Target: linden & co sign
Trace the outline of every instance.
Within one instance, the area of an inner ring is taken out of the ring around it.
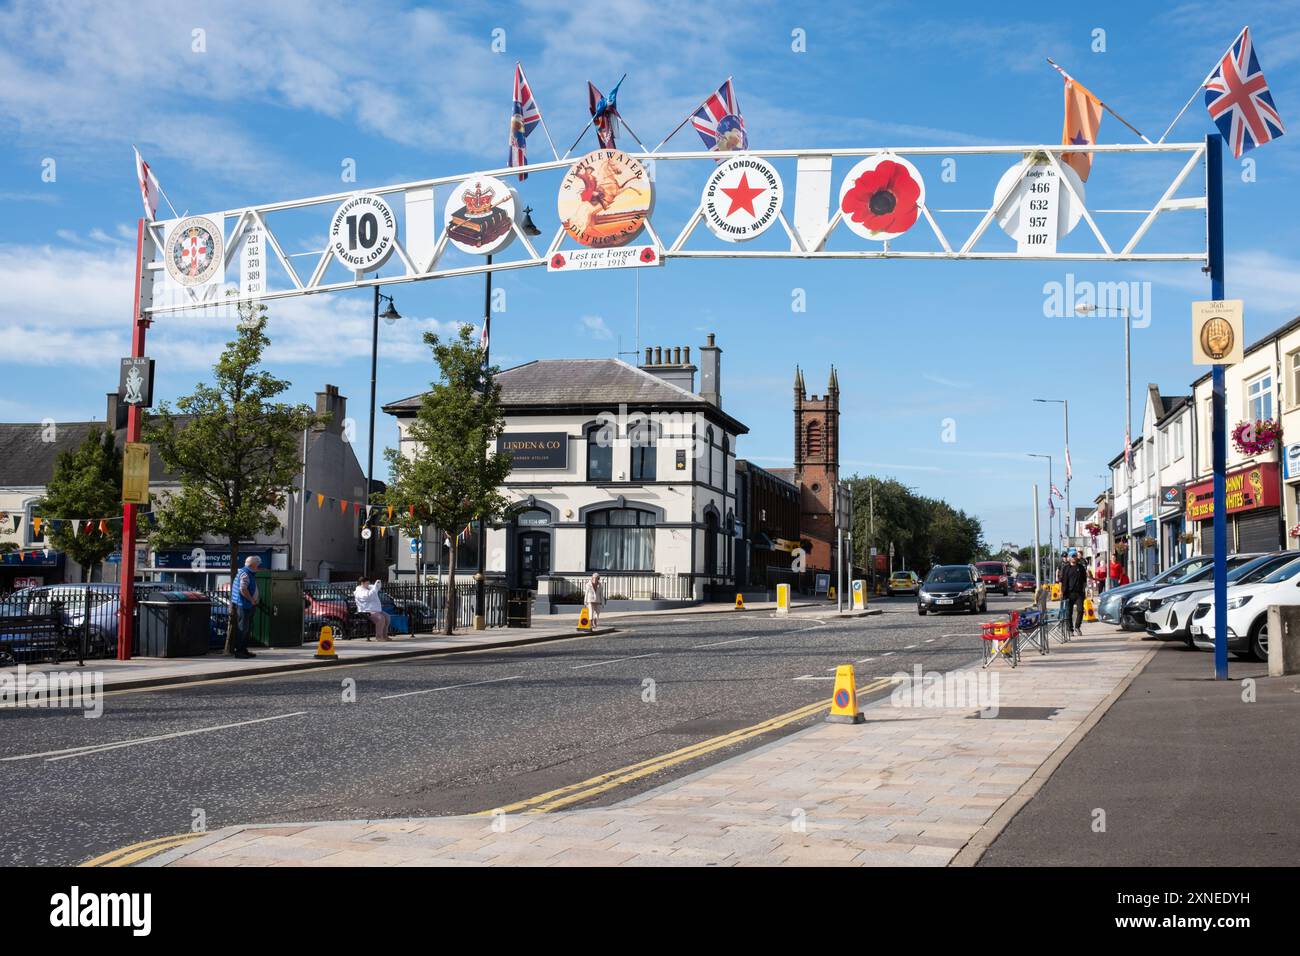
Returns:
[[[549,432],[548,433],[502,434],[497,437],[497,452],[511,455],[514,469],[567,469],[568,436],[566,432]]]

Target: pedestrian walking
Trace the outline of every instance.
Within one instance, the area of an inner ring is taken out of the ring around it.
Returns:
[[[233,650],[233,657],[244,659],[256,657],[248,649],[253,613],[259,599],[255,574],[260,566],[260,558],[253,555],[246,558],[243,566],[237,573],[231,589],[231,602],[235,610],[235,630]]]
[[[1086,594],[1087,582],[1085,569],[1080,565],[1077,552],[1071,551],[1061,573],[1062,598],[1061,603],[1062,615],[1067,626],[1073,634],[1080,634],[1083,616],[1083,602]]]
[[[359,613],[366,615],[372,623],[374,632],[374,639],[378,641],[391,641],[388,635],[389,621],[388,615],[384,612],[380,596],[381,582],[362,575],[353,594]]]
[[[1128,585],[1130,581],[1123,563],[1120,562],[1118,552],[1112,558],[1110,566],[1110,579],[1113,587]]]
[[[597,627],[600,610],[604,602],[603,590],[599,573],[593,573],[584,586],[584,602],[589,614],[590,625],[593,630]]]

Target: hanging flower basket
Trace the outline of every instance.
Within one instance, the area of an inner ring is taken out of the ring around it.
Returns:
[[[1196,534],[1193,532],[1184,532],[1179,535],[1179,541],[1185,544],[1190,544],[1196,542]],[[1293,529],[1293,534],[1295,530]]]
[[[1143,546],[1149,549],[1153,549],[1157,547],[1157,541],[1153,538],[1148,538],[1143,539]]]
[[[1260,419],[1253,421],[1248,420],[1240,422],[1232,429],[1232,440],[1235,448],[1242,455],[1250,456],[1260,454],[1272,448],[1281,438],[1281,425],[1272,419]]]
[[[1127,552],[1128,548],[1128,543],[1124,541],[1122,541],[1115,543],[1114,550],[1118,553],[1122,554]]]
[[[1091,537],[1097,537],[1101,534],[1103,530],[1100,524],[1093,522],[1086,525],[1086,529]]]
[[[1298,523],[1289,530],[1289,536],[1293,538],[1300,538],[1300,523]]]

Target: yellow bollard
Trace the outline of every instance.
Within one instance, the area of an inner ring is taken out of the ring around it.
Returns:
[[[742,611],[746,609],[744,602],[743,595],[737,592],[735,600],[735,605],[734,609]]]
[[[332,626],[326,625],[321,627],[318,636],[318,645],[315,658],[322,660],[337,660],[333,630]]]
[[[832,602],[836,600],[836,590],[834,585],[830,585],[828,589],[827,599]]]
[[[777,614],[788,614],[790,610],[790,584],[779,583],[776,587]]]
[[[868,599],[865,580],[857,579],[852,582],[851,588],[852,600],[852,610],[866,610]]]
[[[589,633],[591,630],[590,610],[584,605],[580,611],[576,629],[580,632]]]
[[[856,683],[854,670],[852,664],[844,664],[837,668],[830,712],[826,718],[827,722],[857,724],[865,722],[865,718],[858,708],[856,697]]]
[[[1084,603],[1084,615],[1083,619],[1084,623],[1095,622],[1099,619],[1097,618],[1095,606],[1091,597],[1086,597]]]
[[[1062,591],[1060,583],[1052,583],[1050,586],[1050,600],[1055,601],[1061,601]]]

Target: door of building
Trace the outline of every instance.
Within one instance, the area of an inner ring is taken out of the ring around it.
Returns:
[[[548,574],[550,570],[550,533],[543,531],[521,531],[517,537],[517,558],[516,565],[519,571],[519,588],[536,589],[538,576]]]
[[[1282,545],[1281,539],[1279,508],[1262,508],[1236,515],[1238,551],[1243,552],[1267,552],[1279,549]]]

